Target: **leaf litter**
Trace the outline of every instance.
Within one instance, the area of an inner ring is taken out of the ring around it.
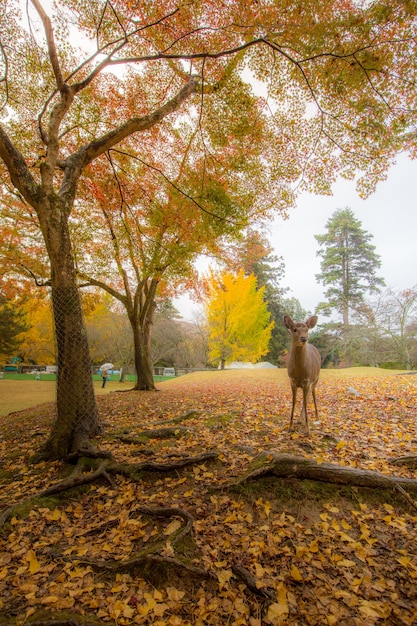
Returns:
[[[0,480],[2,509],[23,502],[0,531],[0,624],[17,624],[71,618],[82,624],[153,624],[160,626],[227,624],[270,625],[337,624],[344,626],[370,624],[412,625],[417,622],[417,510],[412,493],[407,500],[400,492],[339,487],[288,478],[264,477],[233,488],[233,479],[242,475],[261,451],[287,452],[341,465],[417,479],[415,469],[392,464],[399,457],[417,454],[415,402],[416,382],[413,377],[385,376],[356,378],[323,376],[318,389],[320,424],[314,424],[309,439],[301,431],[287,432],[291,398],[288,381],[282,372],[235,372],[189,375],[160,385],[160,392],[110,394],[97,399],[106,431],[96,442],[99,448],[109,450],[120,463],[133,464],[155,460],[160,464],[214,450],[218,458],[168,472],[144,472],[135,479],[117,474],[112,485],[102,481],[45,500],[34,496],[63,478],[69,468],[59,463],[30,465],[29,458],[47,435],[54,409],[49,404],[2,418]],[[171,438],[140,438],[144,431],[156,430],[162,424],[187,426]],[[181,535],[190,517],[192,530]],[[145,512],[167,510],[166,517]]]

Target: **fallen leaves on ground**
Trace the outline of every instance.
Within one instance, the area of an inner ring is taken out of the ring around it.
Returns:
[[[289,452],[327,462],[414,478],[417,473],[409,468],[391,465],[396,457],[417,454],[416,403],[417,377],[396,375],[361,378],[323,376],[318,389],[320,424],[314,424],[309,438],[298,431],[289,434],[290,386],[282,371],[233,371],[190,375],[159,385],[160,392],[111,394],[98,399],[105,430],[97,445],[112,452],[117,461],[136,463],[150,459],[162,463],[216,449],[219,459],[167,473],[144,474],[138,483],[119,475],[112,486],[101,481],[57,498],[29,501],[0,530],[0,623],[21,624],[43,616],[72,616],[82,623],[93,618],[104,624],[152,624],[157,626],[250,625],[314,625],[413,624],[417,622],[417,509],[397,492],[380,493],[354,488],[338,488],[290,479],[265,478],[231,489],[231,479],[242,475],[256,455],[263,451]],[[3,508],[32,496],[61,479],[67,468],[58,463],[31,466],[27,461],[47,436],[53,412],[50,405],[1,418],[1,504]],[[155,550],[168,561],[179,555],[185,562],[211,574],[207,580],[176,571],[156,585],[138,568],[126,566],[138,552]],[[177,507],[193,516],[192,535],[177,545],[173,539],[185,523],[178,514],[164,519],[145,514],[142,507]],[[185,426],[175,436],[134,443],[124,442],[169,423]],[[248,589],[236,566],[253,578],[255,590]],[[112,572],[104,568],[108,562],[116,565]]]

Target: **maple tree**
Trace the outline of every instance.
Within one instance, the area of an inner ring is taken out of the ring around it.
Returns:
[[[35,211],[50,260],[50,279],[58,352],[57,420],[41,455],[46,458],[64,457],[71,451],[90,449],[90,437],[100,429],[96,403],[89,374],[90,360],[79,294],[69,223],[85,170],[96,165],[114,146],[122,146],[142,155],[163,130],[166,119],[190,115],[203,148],[203,160],[208,161],[212,144],[230,142],[222,120],[235,119],[235,137],[257,139],[261,150],[264,137],[270,135],[259,176],[268,178],[268,196],[258,210],[285,209],[294,201],[293,183],[327,194],[338,172],[350,178],[359,168],[364,174],[360,185],[364,194],[371,190],[401,148],[414,150],[415,53],[415,8],[412,3],[376,1],[363,5],[325,0],[298,5],[284,0],[265,3],[250,3],[210,1],[202,3],[142,2],[139,8],[129,2],[86,4],[71,0],[59,2],[50,17],[39,0],[29,1],[29,27],[25,29],[18,0],[10,0],[1,7],[0,79],[3,111],[0,135],[1,181],[17,190],[17,200],[28,215]],[[266,96],[258,99],[260,128],[246,129],[232,100],[224,96],[235,81],[243,85],[242,71],[250,71],[250,78],[266,84]],[[228,154],[218,166],[227,170],[229,158],[245,163],[244,149]]]
[[[208,279],[209,294],[205,306],[209,335],[208,340],[210,362],[218,363],[223,370],[227,362],[236,361],[258,361],[261,356],[267,352],[272,330],[274,323],[270,321],[270,317],[264,297],[265,287],[257,288],[256,277],[252,274],[246,277],[243,269],[236,275],[226,272],[218,274],[211,270]]]
[[[174,172],[177,168],[175,179],[168,181],[162,174],[162,163],[156,168],[154,157],[152,167],[125,154],[110,152],[111,166],[87,174],[81,186],[83,195],[91,200],[84,201],[80,209],[75,209],[74,243],[78,278],[86,284],[99,287],[121,303],[125,309],[132,329],[137,390],[155,390],[152,365],[151,335],[158,299],[174,294],[178,288],[191,287],[197,278],[192,263],[198,254],[205,253],[227,256],[227,245],[254,214],[253,198],[257,188],[254,168],[258,168],[259,147],[255,142],[254,149],[247,148],[245,169],[229,164],[228,171],[220,175],[207,162],[192,156],[195,151],[184,128],[183,133],[187,140],[176,140],[176,153],[168,166],[168,156],[162,146],[156,153],[161,154],[167,168]],[[251,116],[257,113],[255,100],[246,95],[245,102]],[[224,147],[218,147],[210,157],[224,160]],[[82,252],[87,244],[91,253],[86,256]],[[249,179],[253,185],[248,193]],[[241,105],[241,117],[245,114]]]

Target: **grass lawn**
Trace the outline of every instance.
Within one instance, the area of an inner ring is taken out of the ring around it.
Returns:
[[[33,375],[6,374],[5,378],[0,380],[0,416],[20,411],[41,404],[55,400],[56,387],[55,380],[46,379],[34,380]],[[214,380],[220,376],[224,378],[229,377],[231,381],[243,378],[252,381],[263,375],[271,379],[286,380],[287,374],[285,368],[276,370],[232,370],[208,372],[198,372],[188,376],[183,380],[198,381]],[[328,380],[344,378],[361,379],[371,376],[388,377],[402,372],[396,371],[365,367],[356,367],[358,368],[321,370],[321,380]],[[105,388],[101,389],[101,379],[95,376],[93,382],[96,395],[104,395],[116,391],[127,390],[132,387],[132,380],[121,383],[116,379],[108,381]],[[155,378],[157,386],[160,382],[171,381],[173,385],[178,379],[159,376]]]
[[[33,380],[29,380],[0,379],[0,416],[16,412],[48,402],[52,402],[55,400],[56,386],[55,380]],[[125,390],[132,387],[132,382],[120,383],[117,381],[108,381],[104,389],[101,388],[101,380],[94,380],[93,382],[96,395],[102,395],[110,393],[117,390]]]

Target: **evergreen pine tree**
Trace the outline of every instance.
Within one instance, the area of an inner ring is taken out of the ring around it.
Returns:
[[[345,208],[336,211],[326,223],[327,233],[315,236],[321,248],[316,254],[321,257],[321,273],[316,276],[317,281],[322,283],[326,288],[325,294],[327,301],[320,304],[318,308],[325,315],[330,315],[333,309],[341,314],[343,322],[343,329],[348,330],[350,322],[350,312],[358,309],[363,302],[365,293],[370,292],[378,292],[385,281],[376,274],[381,264],[379,255],[375,251],[375,246],[370,243],[373,236],[363,229],[360,221],[356,219],[351,209]]]
[[[0,293],[0,355],[7,357],[11,356],[18,348],[21,342],[19,338],[20,334],[28,330],[28,326],[26,321],[24,312],[16,307]]]

